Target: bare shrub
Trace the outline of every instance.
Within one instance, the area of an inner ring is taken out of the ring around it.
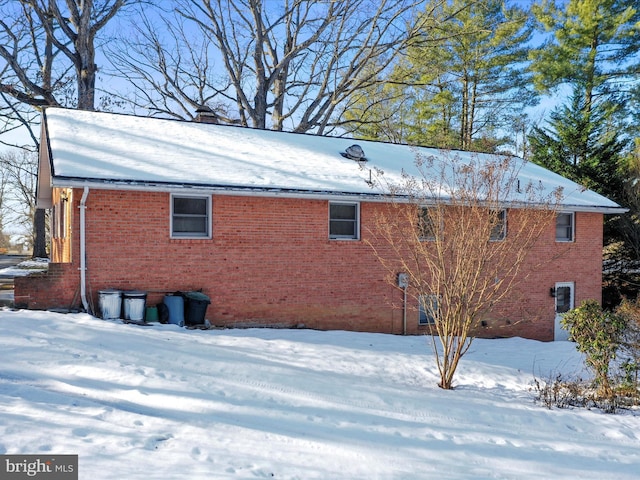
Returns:
[[[440,379],[439,387],[451,390],[458,363],[471,345],[474,333],[484,316],[508,300],[518,284],[537,266],[526,265],[532,248],[554,220],[562,194],[560,190],[547,191],[537,184],[528,184],[518,178],[524,161],[510,157],[463,157],[454,153],[443,152],[437,157],[416,158],[417,175],[406,174],[398,182],[379,180],[390,194],[389,208],[376,219],[373,235],[383,240],[386,248],[376,247],[375,254],[389,272],[389,280],[394,284],[398,272],[406,274],[408,294],[416,300],[430,298],[435,300],[422,304],[434,322],[429,324]]]
[[[554,407],[561,408],[567,408],[584,404],[584,396],[585,384],[581,379],[573,380],[564,379],[561,373],[556,374],[550,374],[546,380],[534,378],[532,388],[535,393],[534,401],[541,404],[550,410]]]

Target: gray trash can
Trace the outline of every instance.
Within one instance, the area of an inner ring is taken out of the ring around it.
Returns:
[[[144,321],[147,293],[140,291],[126,291],[123,293],[124,313],[124,320],[139,321]]]
[[[106,320],[113,319],[120,319],[121,311],[122,292],[120,290],[108,289],[99,291],[99,308],[101,313],[101,317]]]

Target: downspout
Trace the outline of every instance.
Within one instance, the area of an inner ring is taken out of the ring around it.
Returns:
[[[80,202],[79,208],[80,210],[80,281],[81,299],[85,312],[89,312],[89,306],[86,293],[86,231],[85,218],[86,202],[89,192],[89,188],[85,186]]]
[[[403,299],[403,335],[407,336],[407,290],[408,286],[405,284],[403,287],[404,298]]]
[[[408,275],[405,273],[397,273],[397,286],[403,289],[403,335],[407,335],[407,291],[409,282],[408,281]]]

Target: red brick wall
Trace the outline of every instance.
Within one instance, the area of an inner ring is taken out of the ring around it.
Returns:
[[[367,231],[380,204],[363,202],[361,206],[361,241],[328,240],[328,201],[215,195],[213,199],[213,238],[204,240],[170,239],[170,193],[91,190],[87,202],[87,269],[88,289],[93,306],[97,306],[98,291],[107,288],[126,290],[139,289],[149,292],[148,303],[157,304],[166,292],[202,289],[212,300],[206,316],[214,325],[303,325],[310,328],[341,329],[402,333],[402,292],[387,282],[388,275],[366,242],[373,239]],[[569,246],[555,243],[553,225],[531,255],[535,262],[562,254],[531,277],[513,297],[513,303],[494,315],[478,333],[482,336],[521,336],[549,340],[553,338],[554,301],[548,290],[558,281],[576,281],[576,304],[587,298],[601,299],[602,214],[578,213],[576,217],[576,242]],[[50,281],[56,287],[45,295],[42,290],[29,290],[28,307],[44,308],[68,302],[77,289],[79,274],[77,253],[64,271],[69,279]],[[74,194],[73,223],[74,251],[79,252],[77,203],[82,193],[78,189]],[[412,307],[408,312],[408,333],[418,333],[417,313]],[[27,286],[16,286],[16,292],[26,299]]]
[[[14,294],[14,303],[19,308],[42,309],[58,308],[67,309],[77,308],[80,304],[79,275],[77,267],[69,263],[50,263],[47,273],[33,274],[27,277],[15,277],[14,282],[15,287]]]
[[[202,289],[213,300],[207,315],[213,323],[227,325],[268,324],[301,325],[314,328],[390,331],[397,329],[393,323],[399,313],[389,309],[390,296],[398,292],[384,281],[380,266],[364,241],[337,241],[328,239],[327,201],[218,196],[213,199],[213,238],[209,240],[170,239],[170,196],[166,193],[148,193],[92,191],[87,202],[87,236],[88,276],[93,293],[110,286],[120,289],[140,289],[150,292],[149,303],[157,303],[165,292]],[[364,222],[370,207],[364,204],[361,213]]]
[[[591,213],[575,213],[575,242],[567,243],[555,242],[555,228],[552,224],[533,249],[522,271],[530,271],[524,282],[518,286],[511,296],[513,300],[510,304],[497,309],[491,317],[486,319],[486,327],[480,327],[479,336],[510,336],[515,335],[543,340],[552,340],[553,336],[555,299],[550,295],[550,290],[558,282],[574,282],[575,306],[587,299],[595,299],[601,302],[602,282],[602,240],[603,218],[601,214]]]
[[[15,277],[14,282],[14,304],[19,308],[44,309],[58,308],[63,309],[75,309],[81,306],[79,271],[79,264],[72,263],[72,245],[79,246],[79,227],[78,200],[83,192],[79,190],[53,188],[52,199],[57,210],[57,222],[61,222],[59,226],[53,225],[51,249],[51,262],[46,273],[33,274],[27,277]],[[74,192],[77,196],[74,202]]]

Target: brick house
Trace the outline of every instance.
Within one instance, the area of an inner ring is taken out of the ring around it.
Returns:
[[[81,307],[96,314],[100,289],[146,290],[148,304],[159,303],[166,292],[202,289],[212,300],[206,317],[216,326],[266,325],[414,334],[426,331],[424,314],[413,300],[407,307],[408,322],[403,316],[403,291],[391,283],[371,248],[370,223],[388,199],[387,193],[370,184],[371,170],[382,169],[387,177],[413,171],[416,155],[442,155],[438,150],[358,140],[362,151],[350,149],[355,140],[250,129],[241,127],[52,108],[43,113],[37,198],[39,207],[51,209],[51,262],[47,273],[16,279],[15,303],[33,309]],[[563,210],[532,256],[551,259],[569,241],[573,248],[528,279],[522,290],[527,292],[526,302],[515,301],[502,314],[485,322],[478,336],[519,336],[543,340],[554,340],[556,313],[590,298],[601,299],[602,241],[603,215],[623,211],[620,206],[538,166],[526,163],[522,173],[532,180],[565,190]]]

